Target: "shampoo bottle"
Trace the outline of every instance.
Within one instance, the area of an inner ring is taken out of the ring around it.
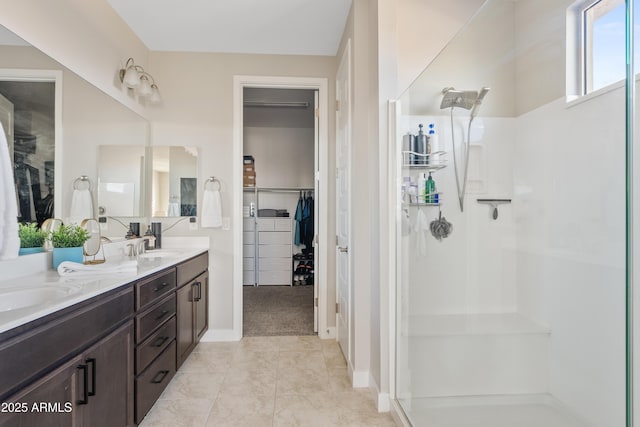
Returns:
[[[440,147],[438,135],[435,131],[435,127],[433,123],[428,124],[428,139],[431,151],[432,152],[436,152],[441,151],[441,147]]]
[[[435,182],[432,177],[430,172],[429,171],[429,175],[426,181],[425,186],[425,191],[426,193],[425,198],[425,202],[428,203],[435,203]]]
[[[428,164],[428,157],[424,155],[429,154],[428,149],[428,139],[426,134],[424,133],[422,124],[419,125],[419,130],[418,134],[415,138],[416,143],[415,145],[416,149],[414,151],[420,154],[420,156],[416,156],[416,164]]]
[[[426,184],[427,180],[426,175],[425,173],[420,173],[418,180],[418,193],[419,191],[417,203],[427,203],[426,196],[426,191],[427,187]]]

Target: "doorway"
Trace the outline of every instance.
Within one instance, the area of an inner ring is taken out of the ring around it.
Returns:
[[[302,335],[318,333],[321,338],[328,338],[326,303],[326,235],[327,231],[326,179],[328,121],[326,117],[327,105],[327,79],[260,77],[236,77],[234,81],[234,168],[237,172],[234,193],[235,210],[234,223],[234,253],[243,255],[234,257],[234,334],[238,340],[244,335]]]

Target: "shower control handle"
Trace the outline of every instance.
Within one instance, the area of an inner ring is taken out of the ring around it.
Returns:
[[[348,253],[348,247],[343,247],[339,246],[338,249],[339,251],[344,253]]]

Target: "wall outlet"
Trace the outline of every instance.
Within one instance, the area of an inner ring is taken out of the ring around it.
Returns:
[[[191,217],[189,220],[189,230],[197,230],[198,228],[197,220],[195,217]]]
[[[230,218],[228,217],[223,217],[222,220],[222,229],[225,230],[230,230]]]

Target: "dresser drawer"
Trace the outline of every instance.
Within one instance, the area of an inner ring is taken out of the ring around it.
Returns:
[[[243,257],[246,258],[250,258],[255,257],[256,252],[255,245],[243,245]]]
[[[291,258],[291,245],[258,245],[258,256],[261,258]]]
[[[176,297],[174,293],[145,312],[136,316],[136,341],[138,344],[176,313]]]
[[[175,374],[176,366],[176,344],[175,339],[150,366],[140,375],[136,379],[136,410],[135,419],[137,424],[139,424],[169,383]]]
[[[251,257],[252,258],[243,258],[243,269],[244,271],[248,271],[255,270],[255,258]]]
[[[174,316],[141,344],[136,348],[136,374],[140,374],[165,348],[169,346],[176,336],[176,318]]]
[[[243,232],[243,244],[255,244],[255,232],[252,231],[248,232],[244,231],[246,232]]]
[[[206,252],[182,263],[178,264],[177,269],[177,286],[180,287],[193,279],[208,269],[209,261],[208,252]]]
[[[274,231],[278,232],[279,231],[286,231],[291,232],[292,230],[292,225],[291,219],[287,218],[277,218],[275,219],[274,220]]]
[[[170,271],[164,271],[159,274],[150,277],[136,283],[136,309],[138,310],[143,309],[173,291],[176,287],[176,278],[175,269],[172,268]]]
[[[258,238],[259,244],[281,244],[288,245],[292,243],[292,233],[288,231],[286,232],[281,231],[279,232],[264,232],[260,231]]]
[[[261,285],[290,285],[292,278],[290,272],[282,271],[262,271],[259,273],[258,284]]]
[[[290,258],[260,258],[258,267],[260,272],[267,271],[286,271],[289,275],[291,272],[291,263],[292,263]]]
[[[255,219],[253,218],[243,218],[243,231],[254,231],[255,229]]]
[[[257,218],[256,223],[257,221],[257,227],[258,231],[274,231],[275,223],[275,222],[274,218]]]
[[[257,273],[253,270],[245,270],[244,272],[243,270],[243,275],[242,284],[245,285],[254,285],[256,282],[255,278]]]

